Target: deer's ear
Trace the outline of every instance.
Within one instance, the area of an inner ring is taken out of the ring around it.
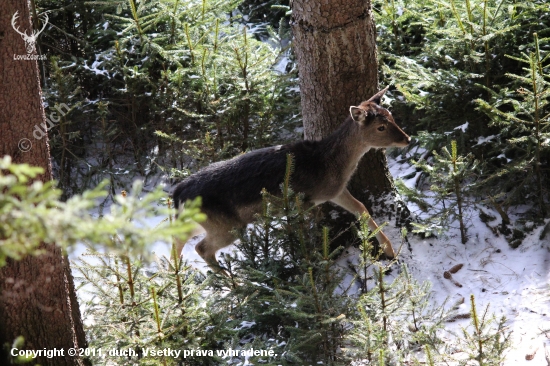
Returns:
[[[368,102],[373,102],[377,104],[378,105],[380,105],[382,97],[389,88],[389,86],[387,86],[387,87],[377,93],[368,100]]]
[[[350,106],[350,115],[352,119],[356,122],[363,123],[365,119],[365,111],[361,108],[354,106]]]

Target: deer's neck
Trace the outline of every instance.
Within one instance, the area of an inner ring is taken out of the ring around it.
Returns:
[[[337,129],[337,130],[320,142],[322,150],[327,160],[327,164],[332,174],[336,174],[341,179],[347,183],[351,177],[355,170],[361,157],[371,148],[365,145],[360,129],[360,126],[349,118]]]

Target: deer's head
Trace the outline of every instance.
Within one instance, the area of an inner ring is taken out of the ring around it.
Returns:
[[[27,33],[27,29],[25,32],[21,32],[18,26],[16,26],[16,22],[19,16],[17,11],[13,16],[11,22],[13,28],[17,33],[21,35],[25,43],[25,47],[28,54],[32,53],[36,47],[36,41],[39,34],[42,33],[47,25],[49,18],[47,14],[44,14],[43,25],[42,29],[38,31],[33,31],[30,36]]]
[[[395,122],[391,113],[385,108],[380,106],[381,99],[390,86],[388,86],[373,96],[368,100],[363,102],[358,106],[350,106],[350,114],[352,119],[361,126],[365,142],[369,148],[402,147],[407,146],[410,142],[410,138]]]

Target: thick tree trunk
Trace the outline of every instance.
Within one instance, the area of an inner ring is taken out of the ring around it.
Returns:
[[[326,136],[336,129],[347,117],[350,105],[356,105],[369,98],[378,91],[378,69],[376,42],[376,33],[370,1],[360,0],[293,0],[292,5],[292,18],[291,22],[294,38],[293,45],[297,60],[300,79],[302,114],[306,139],[318,140]],[[348,186],[352,195],[365,204],[371,213],[382,221],[395,213],[395,188],[387,166],[384,150],[371,150],[362,159],[354,176]],[[384,212],[373,207],[382,196],[384,200]]]
[[[45,254],[38,257],[28,257],[20,261],[9,261],[7,265],[0,269],[0,346],[11,345],[15,338],[22,335],[25,339],[24,349],[44,350],[63,349],[65,355],[52,358],[40,357],[33,362],[43,365],[84,365],[83,361],[76,357],[66,355],[69,348],[86,348],[86,342],[69,264],[67,259],[55,245],[42,244]],[[17,25],[22,32],[32,33],[27,0],[1,0],[0,7],[0,156],[10,155],[15,163],[27,163],[45,168],[45,173],[39,178],[44,181],[51,180],[52,176],[47,135],[37,139],[33,134],[36,127],[45,123],[45,116],[41,98],[37,61],[14,59],[14,55],[27,55],[23,38],[11,26],[12,16],[18,11]],[[0,364],[8,365],[8,356],[3,348],[0,355]]]

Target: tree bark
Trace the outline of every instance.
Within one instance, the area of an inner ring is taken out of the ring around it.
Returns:
[[[67,257],[63,255],[60,248],[50,244],[41,244],[45,254],[38,257],[27,257],[20,261],[9,261],[7,265],[0,269],[0,346],[9,346],[0,348],[0,364],[5,365],[9,364],[9,352],[15,337],[22,336],[26,339],[24,349],[33,350],[43,350],[64,349],[64,355],[52,358],[40,357],[33,361],[42,365],[85,365],[84,361],[77,357],[71,357],[67,355],[68,348],[86,348],[86,343],[72,276]],[[23,38],[12,28],[11,21],[13,15],[18,11],[17,25],[22,32],[32,33],[32,24],[30,20],[28,2],[20,0],[1,0],[0,8],[0,156],[10,155],[15,163],[26,163],[45,168],[45,173],[38,178],[43,181],[52,180],[52,173],[47,135],[34,134],[35,129],[46,123],[44,109],[42,103],[37,61],[14,59],[14,55],[27,55]]]
[[[334,131],[347,117],[350,105],[357,105],[368,99],[378,91],[378,69],[375,26],[370,1],[360,0],[293,0],[291,25],[294,37],[293,46],[297,61],[300,79],[301,101],[305,139],[319,140]],[[388,168],[384,149],[370,150],[360,162],[357,169],[348,186],[352,195],[365,204],[373,216],[391,219],[399,205],[395,203],[395,187]],[[380,203],[384,210],[379,210],[374,207],[377,199],[384,199]],[[353,220],[352,216],[347,216],[348,222]]]

